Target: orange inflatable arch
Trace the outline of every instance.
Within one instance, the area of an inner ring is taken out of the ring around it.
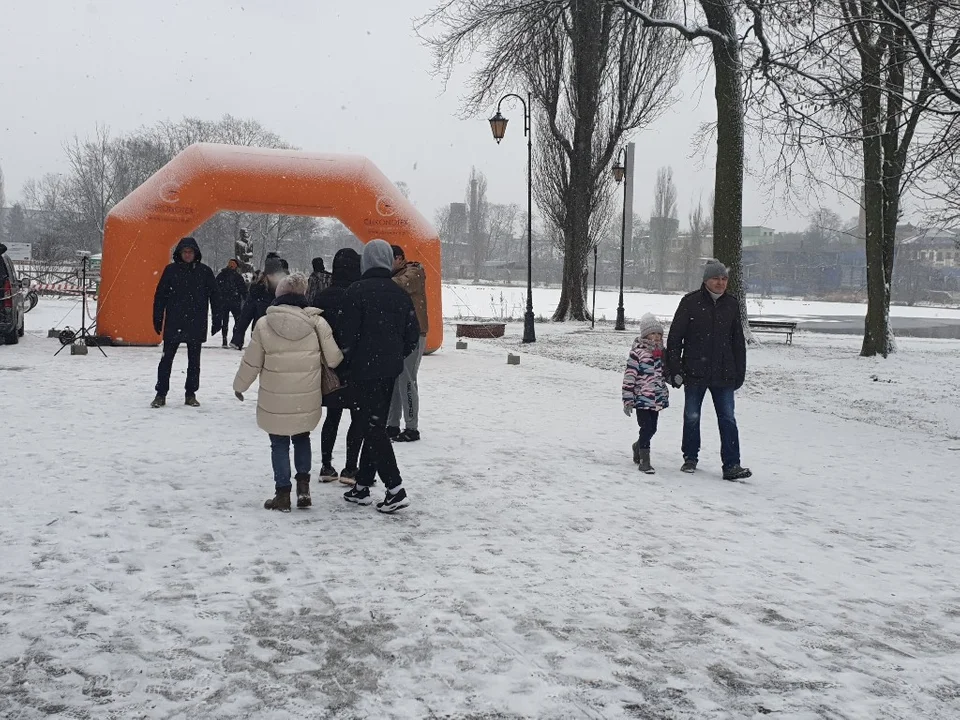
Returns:
[[[338,218],[363,243],[378,237],[403,247],[408,259],[421,262],[426,270],[429,320],[427,351],[436,351],[442,342],[441,271],[440,240],[434,228],[369,160],[361,156],[320,154],[204,143],[189,146],[111,210],[105,225],[97,323],[98,335],[110,337],[116,345],[154,345],[161,342],[152,325],[152,303],[159,277],[179,239],[189,234],[220,210]]]

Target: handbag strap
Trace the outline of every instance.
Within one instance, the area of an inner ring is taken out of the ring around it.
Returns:
[[[323,348],[323,343],[322,338],[320,332],[320,327],[318,322],[315,326],[315,333],[317,337],[318,341],[321,360],[322,366],[325,370],[329,369],[325,356]]]

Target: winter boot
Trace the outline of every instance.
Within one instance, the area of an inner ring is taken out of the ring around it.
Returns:
[[[744,480],[752,477],[752,473],[749,468],[744,468],[737,464],[723,469],[723,479],[729,481],[735,481]]]
[[[329,462],[323,462],[320,472],[320,478],[321,482],[326,483],[332,482],[336,480],[340,477],[336,469],[335,470]]]
[[[165,396],[157,394],[149,407],[155,409],[160,408],[165,406],[166,400]]]
[[[310,493],[310,477],[309,473],[298,473],[295,477],[296,481],[297,503],[297,508],[307,508],[312,506],[312,501]]]
[[[351,486],[355,485],[358,469],[354,468],[345,468],[340,474],[339,479],[342,484]]]
[[[399,427],[391,426],[387,426],[387,433],[389,440],[395,440],[399,436],[401,431]]]
[[[682,466],[681,467],[681,471],[685,473],[692,474],[696,472],[698,464],[698,460],[685,458]]]
[[[641,460],[639,445],[639,440],[632,444],[633,458],[633,463],[639,465]]]
[[[382,513],[392,513],[398,510],[409,506],[409,501],[405,489],[399,487],[387,491],[383,501],[377,503],[376,509]]]
[[[360,505],[368,505],[372,504],[372,500],[369,487],[356,485],[346,492],[343,497],[348,502]]]
[[[393,440],[396,442],[416,442],[420,440],[420,435],[419,430],[405,429]]]
[[[642,449],[638,450],[639,456],[639,472],[650,475],[657,473],[652,466],[650,460],[650,449]]]
[[[264,504],[264,508],[270,510],[278,510],[282,512],[291,512],[291,490],[288,486],[287,488],[276,490],[275,497],[267,500]]]
[[[201,406],[194,394],[188,394],[185,398],[185,405],[196,408]]]

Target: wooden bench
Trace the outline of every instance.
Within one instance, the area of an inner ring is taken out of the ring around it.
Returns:
[[[505,323],[486,322],[482,323],[458,323],[456,327],[456,338],[464,337],[474,339],[497,338],[503,338],[505,331]]]
[[[786,344],[792,344],[792,337],[797,328],[798,323],[794,321],[774,321],[752,320],[748,321],[750,329],[759,332],[783,334],[786,335]]]

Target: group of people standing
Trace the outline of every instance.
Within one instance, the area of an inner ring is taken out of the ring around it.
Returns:
[[[290,511],[294,479],[298,507],[311,507],[310,482],[312,466],[311,432],[320,424],[323,406],[329,410],[321,432],[322,464],[318,478],[351,485],[343,499],[359,505],[373,504],[370,492],[378,474],[388,491],[376,509],[390,513],[409,505],[391,443],[419,441],[419,398],[417,376],[428,332],[424,267],[408,260],[403,249],[380,240],[368,241],[361,254],[346,247],[335,254],[332,273],[326,273],[321,257],[314,260],[312,276],[289,272],[288,263],[274,253],[267,256],[264,266],[248,286],[233,258],[217,276],[202,261],[200,249],[193,237],[180,240],[159,282],[154,301],[154,327],[165,341],[152,408],[165,406],[173,360],[180,343],[188,346],[188,367],[184,403],[197,408],[200,370],[200,349],[206,337],[208,307],[212,316],[211,335],[222,334],[223,346],[242,350],[248,326],[254,329],[233,383],[238,400],[259,377],[257,423],[270,437],[275,494],[263,504],[267,509]],[[344,409],[351,412],[345,468],[339,474],[333,467],[333,450]],[[229,317],[234,317],[234,333],[227,343]],[[291,478],[290,449],[292,445],[295,475]]]

